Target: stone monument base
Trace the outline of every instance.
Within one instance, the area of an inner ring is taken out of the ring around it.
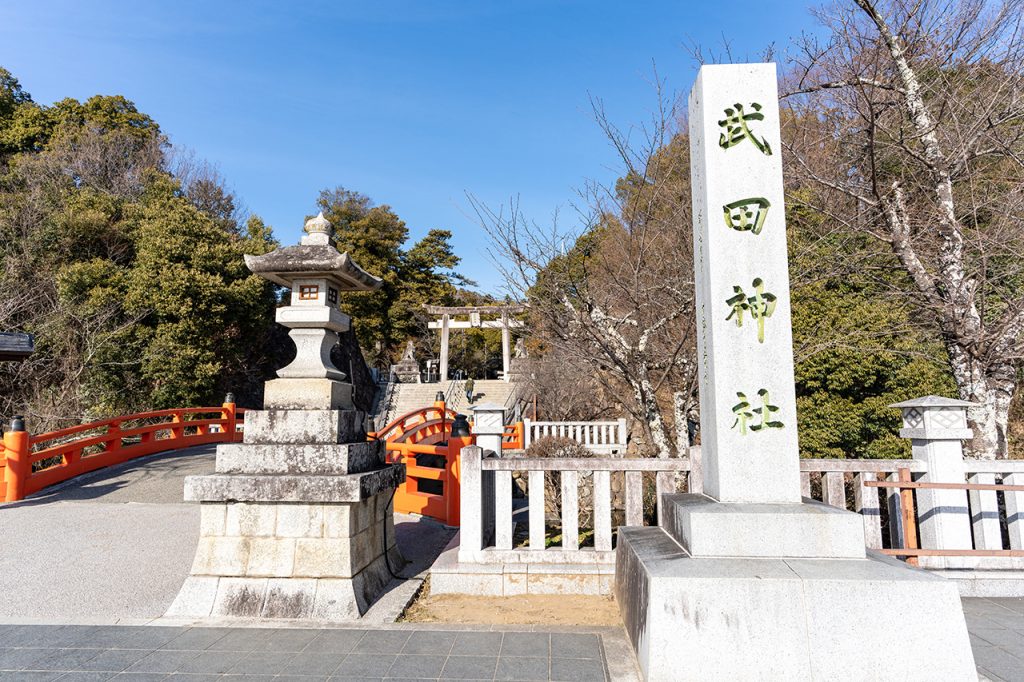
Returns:
[[[701,494],[673,494],[662,497],[664,509],[661,525],[692,557],[724,557],[861,558],[865,557],[863,518],[859,515],[809,499],[800,504],[744,503],[723,503]]]
[[[722,558],[693,558],[660,527],[632,528],[619,528],[615,588],[623,619],[647,682],[690,680],[830,680],[839,679],[978,680],[956,584],[875,554],[864,559]]]

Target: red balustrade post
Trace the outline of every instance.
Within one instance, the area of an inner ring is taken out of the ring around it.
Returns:
[[[221,416],[222,422],[222,428],[226,436],[225,440],[232,443],[235,439],[237,424],[237,414],[234,394],[229,392],[225,397],[222,407],[222,412]]]
[[[178,439],[182,438],[184,434],[183,417],[183,413],[179,411],[173,411],[170,431],[172,439]]]
[[[103,445],[106,452],[111,452],[121,447],[121,422],[118,420],[112,422],[108,425],[107,432],[108,438]]]
[[[11,422],[10,429],[4,433],[3,441],[6,458],[5,477],[6,486],[5,497],[5,502],[14,502],[24,499],[27,481],[31,473],[31,465],[29,449],[29,435],[25,429],[24,417],[16,415]]]

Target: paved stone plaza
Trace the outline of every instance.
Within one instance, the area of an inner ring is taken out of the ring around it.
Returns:
[[[164,679],[188,682],[262,680],[321,682],[328,680],[554,680],[568,682],[611,680],[605,662],[605,640],[610,637],[620,647],[629,645],[617,633],[452,630],[415,628],[357,629],[187,628],[183,627],[0,625],[0,680],[91,682],[114,679],[125,682],[147,682]]]

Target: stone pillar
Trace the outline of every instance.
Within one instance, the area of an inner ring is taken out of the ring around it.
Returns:
[[[509,316],[507,312],[503,311],[501,318],[501,332],[503,368],[503,378],[505,382],[510,381],[511,355],[511,333]]]
[[[449,342],[449,314],[443,314],[441,320],[441,338],[440,361],[440,370],[439,379],[441,383],[447,382],[448,378],[448,364]]]
[[[962,484],[966,482],[961,440],[973,438],[967,423],[967,412],[970,402],[933,396],[921,398],[891,405],[902,410],[903,425],[900,436],[911,440],[913,458],[924,463],[927,469],[920,479],[925,482]],[[966,490],[940,490],[918,489],[916,493],[917,511],[920,533],[920,546],[926,549],[972,549],[971,523]],[[920,566],[927,568],[968,568],[976,565],[977,559],[965,557],[920,557]]]
[[[697,306],[697,357],[701,359],[699,378],[704,493],[721,502],[801,503],[784,199],[774,64],[729,69],[727,80],[722,80],[714,69],[703,69],[690,97],[691,150],[695,283]],[[731,115],[737,119],[729,130],[719,122]],[[742,92],[742,103],[733,101]],[[726,147],[718,142],[726,135]],[[725,88],[737,94],[724,95]]]

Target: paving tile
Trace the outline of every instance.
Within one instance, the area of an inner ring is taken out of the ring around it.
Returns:
[[[1024,682],[1024,660],[994,647],[985,653],[983,657],[976,656],[976,664],[980,667],[993,673],[1007,682]]]
[[[428,654],[445,655],[449,654],[455,641],[457,633],[445,631],[414,631],[409,638],[401,651],[402,654]]]
[[[393,654],[366,654],[352,653],[347,656],[338,668],[334,672],[332,676],[336,678],[371,677],[383,677],[397,657]]]
[[[359,640],[352,650],[353,653],[381,653],[394,654],[400,652],[410,637],[411,632],[400,630],[383,630],[379,631],[368,631],[364,637]]]
[[[361,630],[353,630],[341,629],[339,630],[324,630],[303,649],[303,653],[349,653],[355,646],[368,632]]]
[[[555,682],[593,682],[606,679],[603,665],[600,660],[590,659],[580,659],[552,658],[551,663],[551,674],[550,679]]]
[[[550,657],[550,635],[546,633],[522,633],[513,632],[504,634],[500,652],[500,656]]]
[[[34,634],[28,637],[29,641],[19,646],[31,646],[53,648],[72,648],[75,643],[81,640],[91,632],[99,630],[101,626],[77,626],[70,625],[61,627],[46,627],[34,630]],[[39,626],[25,626],[28,627],[39,628]]]
[[[77,669],[87,671],[110,671],[116,673],[123,671],[147,656],[151,653],[145,650],[127,649],[110,649],[99,652],[96,656],[81,664]]]
[[[64,673],[56,671],[5,671],[0,673],[0,681],[5,682],[51,682],[59,677]]]
[[[440,679],[493,679],[497,663],[497,656],[450,656],[447,660],[441,674]]]
[[[243,652],[221,651],[203,651],[196,656],[182,663],[174,672],[188,674],[222,674],[228,671],[247,655]]]
[[[330,677],[327,682],[383,682],[383,678],[377,677]],[[406,680],[388,678],[386,682],[410,682]],[[415,680],[411,682],[435,682],[432,680],[423,681],[419,680]]]
[[[231,632],[230,628],[210,628],[194,627],[187,630],[161,647],[163,649],[200,651],[208,648]]]
[[[272,635],[267,641],[264,646],[264,651],[275,651],[296,652],[303,651],[319,634],[319,630],[307,629],[282,629],[273,631]]]
[[[7,629],[2,640],[3,646],[8,647],[25,647],[48,648],[56,645],[53,642],[58,640],[61,632],[64,628],[60,626],[48,626],[14,625]]]
[[[165,682],[216,682],[222,677],[218,674],[185,674],[175,673],[165,678]]]
[[[58,678],[59,681],[68,682],[106,682],[118,674],[107,671],[71,671],[65,673]]]
[[[116,682],[159,682],[167,677],[167,673],[150,673],[128,672],[122,672],[110,679]]]
[[[163,673],[168,674],[176,671],[181,666],[197,656],[201,652],[192,650],[183,651],[162,649],[153,652],[127,668],[127,672]]]
[[[514,657],[503,657],[499,658],[494,678],[496,680],[535,681],[547,681],[549,677],[549,671],[550,659],[546,657],[542,658]]]
[[[286,652],[246,652],[237,663],[228,670],[228,675],[277,675],[297,654]]]
[[[280,675],[273,678],[275,682],[327,682],[328,677],[324,675],[310,676],[288,675]]]
[[[31,664],[32,669],[41,670],[51,670],[72,671],[81,670],[82,665],[102,652],[94,649],[58,649],[51,651]]]
[[[1024,629],[1024,615],[1007,610],[1004,614],[989,614],[985,616],[986,619],[993,622],[1002,627],[1018,629]],[[968,629],[974,629],[970,625]]]
[[[0,671],[18,671],[27,668],[31,668],[37,662],[43,660],[47,657],[52,654],[52,650],[42,649],[12,648],[0,649]]]
[[[591,634],[556,633],[551,635],[551,657],[556,658],[577,658],[598,659],[602,658],[602,653],[599,636]]]
[[[500,651],[503,634],[499,632],[463,632],[458,634],[450,654],[454,656],[497,656]]]
[[[219,682],[270,682],[275,679],[275,676],[270,674],[240,674],[228,673],[219,678]]]
[[[387,677],[410,678],[420,677],[434,679],[438,678],[445,663],[446,655],[432,655],[400,654],[387,672]]]
[[[294,656],[291,660],[281,671],[280,675],[306,675],[329,676],[340,666],[346,655],[335,653],[313,653],[303,652]]]
[[[226,650],[247,652],[249,651],[264,650],[273,633],[273,630],[261,629],[237,629],[229,632],[223,637],[212,643],[206,650]]]

